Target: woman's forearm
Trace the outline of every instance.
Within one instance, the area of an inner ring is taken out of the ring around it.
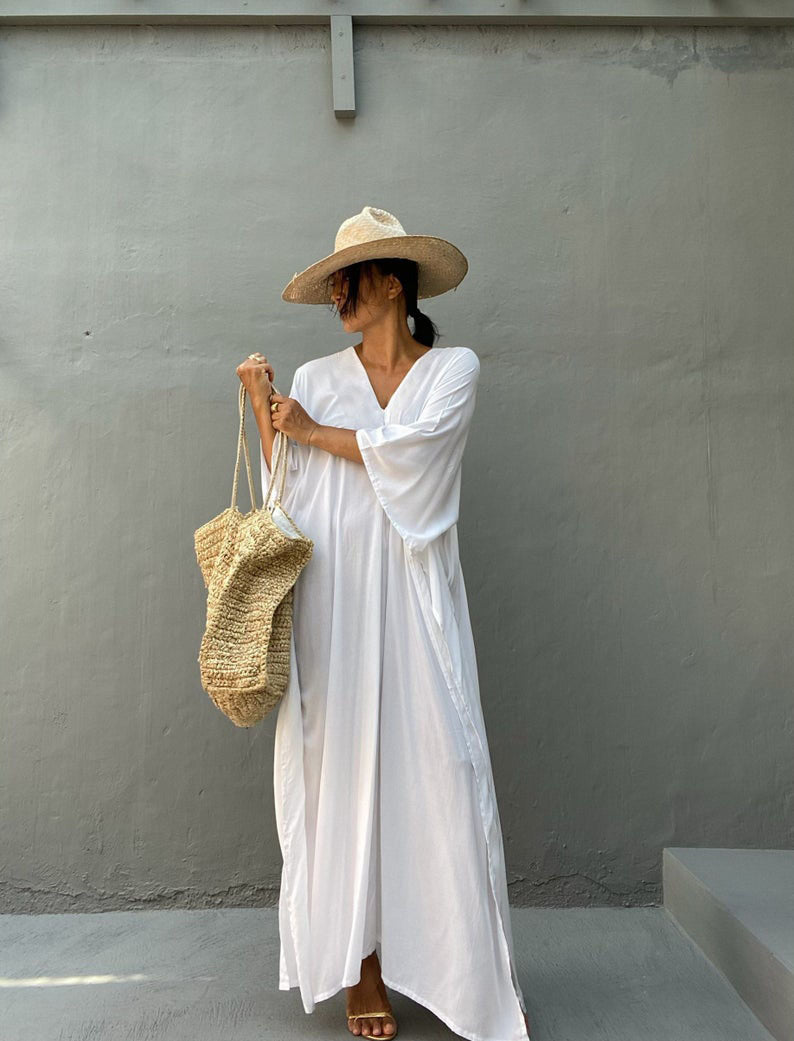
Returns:
[[[363,460],[355,436],[355,429],[342,428],[314,423],[306,443],[351,460],[363,464]],[[269,397],[251,397],[251,403],[255,416],[268,469],[272,470],[272,451],[276,431],[272,423]]]
[[[363,464],[361,453],[356,440],[355,429],[342,428],[320,424],[316,424],[310,433],[308,443],[312,446],[318,447],[335,455]]]
[[[272,424],[269,398],[265,396],[255,397],[249,395],[260,435],[263,453],[267,463],[268,469],[272,470],[272,451],[276,431]]]

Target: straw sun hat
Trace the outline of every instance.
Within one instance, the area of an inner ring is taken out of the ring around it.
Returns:
[[[418,299],[436,296],[456,287],[468,271],[468,261],[459,249],[445,239],[429,235],[408,235],[397,218],[387,211],[367,205],[361,211],[342,222],[336,234],[334,252],[294,276],[282,292],[282,299],[288,302],[312,304],[327,304],[333,302],[326,281],[332,273],[351,264],[369,259],[394,257],[411,259],[418,263]]]

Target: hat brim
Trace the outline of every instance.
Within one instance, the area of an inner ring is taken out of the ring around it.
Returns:
[[[329,255],[294,275],[281,294],[283,301],[310,304],[332,304],[331,292],[327,282],[328,276],[344,267],[363,260],[394,257],[416,260],[418,264],[418,299],[436,296],[455,288],[468,272],[468,262],[464,254],[449,241],[435,236],[421,235],[397,235],[352,245]]]

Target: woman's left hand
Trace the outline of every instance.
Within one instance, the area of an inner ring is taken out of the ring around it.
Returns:
[[[300,443],[307,444],[314,430],[319,426],[305,410],[298,400],[273,392],[270,396],[270,410],[272,426],[276,430],[280,430],[288,437]]]
[[[241,364],[237,366],[236,371],[252,402],[255,403],[259,400],[266,400],[269,396],[274,378],[274,372],[273,367],[261,353],[256,353],[247,357]]]

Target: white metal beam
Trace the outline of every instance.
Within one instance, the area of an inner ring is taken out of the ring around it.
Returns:
[[[329,24],[332,16],[347,16],[362,24],[423,24],[626,25],[631,24],[684,25],[794,25],[794,0],[578,0],[401,0],[1,0],[0,25],[73,24],[219,24],[236,25],[274,23],[285,24]]]

